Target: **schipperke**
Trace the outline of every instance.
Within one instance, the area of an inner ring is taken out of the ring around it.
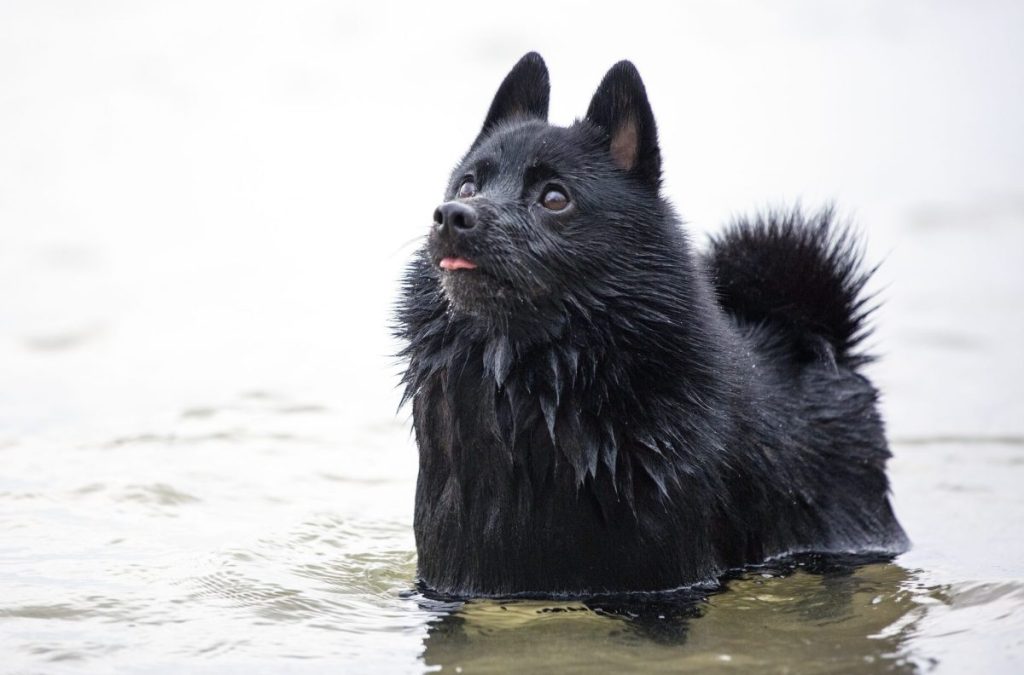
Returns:
[[[549,77],[541,56],[530,52],[517,63],[499,87],[477,138],[452,174],[424,245],[408,268],[398,309],[398,333],[405,342],[405,400],[411,400],[420,460],[414,523],[421,584],[451,596],[578,595],[667,589],[713,580],[727,570],[798,552],[899,554],[909,545],[889,503],[885,464],[890,455],[877,406],[877,391],[860,370],[871,358],[859,348],[867,334],[866,272],[857,243],[828,210],[811,216],[788,210],[734,223],[698,254],[660,190],[661,160],[654,118],[639,73],[628,60],[612,66],[598,87],[584,118],[567,127],[548,125]]]

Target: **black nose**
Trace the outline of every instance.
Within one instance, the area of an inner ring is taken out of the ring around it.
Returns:
[[[449,201],[438,207],[434,213],[434,222],[439,231],[455,234],[475,228],[477,224],[477,216],[475,211],[469,206],[463,203],[455,201]]]

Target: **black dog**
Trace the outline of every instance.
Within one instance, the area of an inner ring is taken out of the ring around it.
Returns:
[[[654,119],[640,77],[631,62],[616,63],[602,81],[584,118],[565,128],[548,125],[549,76],[540,55],[530,53],[517,63],[499,88],[477,139],[453,173],[425,246],[409,266],[398,314],[399,335],[406,340],[405,399],[411,399],[420,458],[414,522],[422,583],[449,595],[580,594],[667,589],[714,579],[728,569],[796,552],[902,552],[908,542],[890,507],[885,466],[889,454],[874,388],[858,370],[870,358],[856,349],[866,335],[864,281],[857,245],[826,211],[808,219],[792,211],[732,225],[702,258],[694,253],[670,205],[660,197],[660,156]]]

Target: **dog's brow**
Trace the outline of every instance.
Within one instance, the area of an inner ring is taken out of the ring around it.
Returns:
[[[476,163],[476,172],[478,179],[483,179],[491,176],[496,173],[498,164],[495,160],[488,157],[480,158]]]
[[[529,185],[558,176],[558,172],[551,165],[544,163],[536,163],[528,167],[524,173],[524,185]]]

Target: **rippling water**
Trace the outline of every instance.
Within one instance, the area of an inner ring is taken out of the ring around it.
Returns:
[[[320,670],[333,666],[407,671],[458,666],[470,673],[560,667],[704,672],[713,666],[818,672],[911,672],[1010,663],[1020,656],[1024,631],[1024,583],[1019,576],[1021,545],[1012,539],[1024,510],[1018,486],[1024,477],[1024,450],[1016,443],[923,442],[897,445],[896,490],[921,492],[900,510],[923,550],[889,563],[805,559],[753,569],[726,581],[721,588],[671,596],[570,601],[445,602],[422,596],[414,587],[415,557],[408,510],[413,484],[405,429],[399,422],[363,430],[380,441],[358,446],[372,456],[345,450],[344,434],[331,438],[329,421],[344,415],[328,408],[251,394],[223,407],[188,411],[166,432],[114,438],[101,444],[65,448],[6,445],[0,506],[3,532],[0,615],[6,664],[18,672],[75,664],[100,670],[237,669]],[[1006,536],[979,550],[941,550],[962,545],[973,527]]]
[[[1023,96],[1019,87],[1022,13],[1017,3],[900,5],[868,4],[857,10],[797,2],[774,9],[679,5],[657,21],[541,4],[505,17],[466,16],[465,7],[202,3],[103,5],[9,2],[0,7],[0,318],[0,668],[13,672],[455,671],[1020,672],[1024,669],[1024,394],[1024,186]],[[668,170],[666,186],[697,233],[713,229],[731,213],[778,199],[839,197],[868,235],[872,260],[885,260],[876,283],[887,303],[877,317],[875,378],[883,390],[895,456],[891,466],[896,509],[915,545],[911,552],[890,562],[804,558],[747,570],[714,587],[658,596],[561,601],[441,601],[417,591],[411,519],[416,462],[405,410],[397,413],[395,346],[385,328],[396,279],[422,231],[447,171],[473,130],[503,70],[528,48],[541,48],[553,70],[556,122],[577,116],[604,68],[624,55],[639,62],[659,116]],[[614,33],[616,48],[584,38]]]

